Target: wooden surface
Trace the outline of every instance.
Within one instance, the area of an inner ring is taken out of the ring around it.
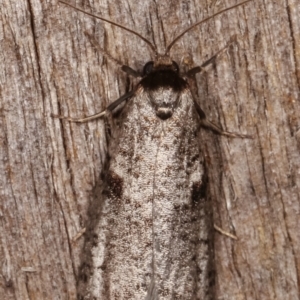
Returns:
[[[79,237],[85,227],[87,210],[104,161],[106,148],[104,125],[102,120],[80,125],[51,118],[51,113],[75,116],[83,116],[96,113],[130,89],[134,81],[121,72],[119,67],[95,50],[83,31],[89,31],[105,50],[119,60],[135,69],[140,69],[151,57],[150,49],[134,36],[77,12],[54,1],[23,0],[19,1],[2,0],[0,7],[0,93],[1,97],[0,116],[0,226],[0,299],[76,299],[76,281],[83,238]],[[215,232],[216,280],[216,299],[260,299],[299,299],[300,270],[300,200],[300,121],[299,117],[300,53],[300,1],[255,0],[244,6],[223,14],[192,31],[179,41],[172,51],[174,60],[181,64],[182,58],[192,55],[194,66],[200,64],[226,45],[231,40],[236,39],[205,73],[197,76],[199,103],[209,119],[227,130],[253,134],[253,140],[229,139],[201,129],[202,147],[206,160],[215,224],[238,237],[237,241]],[[130,27],[156,43],[162,52],[166,43],[191,24],[235,3],[235,1],[100,1],[76,1],[82,8]]]

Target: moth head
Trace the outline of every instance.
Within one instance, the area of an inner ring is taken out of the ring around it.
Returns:
[[[145,64],[143,70],[143,77],[146,76],[155,71],[164,70],[169,70],[173,71],[178,74],[179,72],[179,68],[178,64],[169,57],[170,56],[164,55],[158,55],[155,61],[150,61]]]
[[[144,72],[151,72],[151,64],[149,63],[153,63],[153,68],[152,70],[156,70],[162,66],[165,68],[168,68],[168,66],[176,72],[176,65],[178,70],[178,65],[172,61],[169,55],[171,49],[178,40],[188,32],[203,23],[226,11],[230,10],[253,0],[247,0],[220,11],[200,21],[193,24],[174,38],[172,42],[167,45],[165,49],[165,53],[159,56],[157,48],[154,44],[137,32],[120,24],[99,16],[94,15],[83,10],[64,1],[59,0],[59,2],[71,7],[83,13],[101,20],[105,22],[109,23],[135,35],[145,42],[151,49],[154,54],[156,58],[154,62],[150,62],[146,64],[144,68]]]
[[[173,114],[177,107],[179,102],[179,96],[182,91],[187,87],[187,83],[179,74],[179,69],[178,64],[171,59],[168,55],[158,55],[155,61],[151,61],[145,64],[143,71],[143,78],[140,83],[143,88],[147,91],[147,95],[154,109],[156,114],[160,119],[165,120],[169,119]]]

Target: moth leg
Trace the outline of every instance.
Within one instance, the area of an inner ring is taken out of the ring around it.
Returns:
[[[142,76],[143,75],[139,72],[135,70],[128,66],[124,65],[123,64],[121,68],[122,70],[123,71],[129,75],[134,77],[137,78],[141,78]]]
[[[214,63],[218,56],[224,52],[230,45],[236,42],[236,36],[233,36],[230,40],[230,42],[216,53],[210,58],[203,63],[202,62],[201,66],[197,66],[187,71],[184,75],[189,78],[193,78],[196,74],[202,72],[204,68],[211,64],[212,63]]]
[[[214,229],[220,233],[231,238],[232,239],[237,240],[237,237],[234,235],[230,233],[225,231],[221,228],[215,224],[214,225]]]
[[[200,124],[201,126],[210,130],[218,134],[223,135],[234,138],[254,138],[250,135],[246,135],[238,133],[230,132],[222,130],[222,129],[213,123],[206,119],[206,116],[204,112],[199,105],[196,100],[198,98],[194,91],[197,90],[197,87],[194,79],[196,74],[204,70],[205,67],[214,62],[219,55],[224,52],[224,50],[228,48],[232,43],[236,42],[236,37],[234,36],[231,40],[226,46],[221,49],[214,55],[206,61],[200,66],[195,67],[189,70],[185,74],[188,80],[189,84],[192,87],[191,90],[194,101],[194,104],[199,115],[200,119]]]
[[[122,71],[123,71],[129,75],[130,75],[136,78],[142,77],[142,74],[139,72],[133,69],[128,66],[121,64],[123,63],[113,57],[102,48],[92,35],[85,31],[84,33],[90,40],[92,44],[98,51],[102,53],[108,58],[121,67]]]
[[[70,121],[68,122],[82,123],[90,121],[101,117],[105,115],[106,114],[106,110],[105,110],[101,112],[93,115],[82,118],[75,118],[63,116],[61,115],[51,114],[51,117],[60,119]]]
[[[112,111],[119,105],[126,100],[131,97],[134,93],[133,91],[130,91],[116,100],[107,107],[104,111],[97,113],[93,115],[82,118],[76,118],[68,117],[60,115],[51,114],[51,115],[53,118],[57,118],[69,121],[69,122],[82,123],[94,120],[101,117],[106,115],[107,111]]]
[[[233,138],[247,138],[251,139],[254,138],[250,135],[237,133],[225,131],[223,130],[219,127],[205,118],[206,119],[201,119],[201,126],[210,130],[218,134],[226,136]]]
[[[203,127],[212,131],[220,135],[223,135],[234,138],[254,138],[250,135],[246,135],[238,133],[230,132],[222,130],[222,129],[213,123],[206,119],[206,116],[204,112],[196,101],[195,95],[193,91],[192,90],[192,95],[194,100],[194,104],[200,118],[200,123],[201,127]]]

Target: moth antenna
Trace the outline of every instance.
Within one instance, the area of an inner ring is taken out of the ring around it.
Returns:
[[[141,39],[147,44],[149,45],[153,52],[157,55],[157,50],[155,46],[148,40],[141,35],[135,31],[128,28],[117,23],[104,18],[96,15],[94,15],[79,8],[66,2],[62,1],[59,0],[59,2],[64,4],[74,9],[92,17],[96,18],[111,24],[116,26],[137,36]]]
[[[247,0],[240,3],[225,9],[218,12],[196,23],[192,25],[185,30],[174,39],[167,47],[165,53],[165,55],[168,55],[170,51],[173,46],[183,35],[197,26],[209,20],[210,19],[214,18],[214,17],[227,11],[242,5],[248,2],[253,1],[251,0]]]

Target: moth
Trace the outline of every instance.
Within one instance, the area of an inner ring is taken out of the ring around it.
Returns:
[[[160,54],[152,43],[138,33],[121,25],[101,17],[93,15],[63,1],[60,2],[84,13],[121,28],[137,36],[150,47],[154,55],[153,61],[147,62],[142,73],[134,70],[127,66],[122,66],[122,70],[130,75],[141,78],[140,82],[129,92],[110,104],[104,111],[85,118],[72,118],[59,115],[52,116],[73,122],[84,122],[104,117],[109,126],[107,163],[102,173],[100,190],[94,204],[86,235],[78,284],[79,299],[199,299],[203,300],[214,299],[214,279],[212,234],[213,226],[210,203],[206,198],[206,182],[205,163],[199,147],[200,140],[198,136],[199,127],[205,127],[217,133],[231,137],[249,138],[250,136],[225,131],[209,121],[200,107],[189,83],[191,79],[215,58],[215,56],[200,66],[182,73],[177,63],[172,60],[170,53],[173,46],[184,34],[211,18],[252,0],[247,0],[217,13],[189,27],[176,37],[166,48],[164,53]],[[118,114],[114,116],[114,110],[126,101],[124,106]]]

